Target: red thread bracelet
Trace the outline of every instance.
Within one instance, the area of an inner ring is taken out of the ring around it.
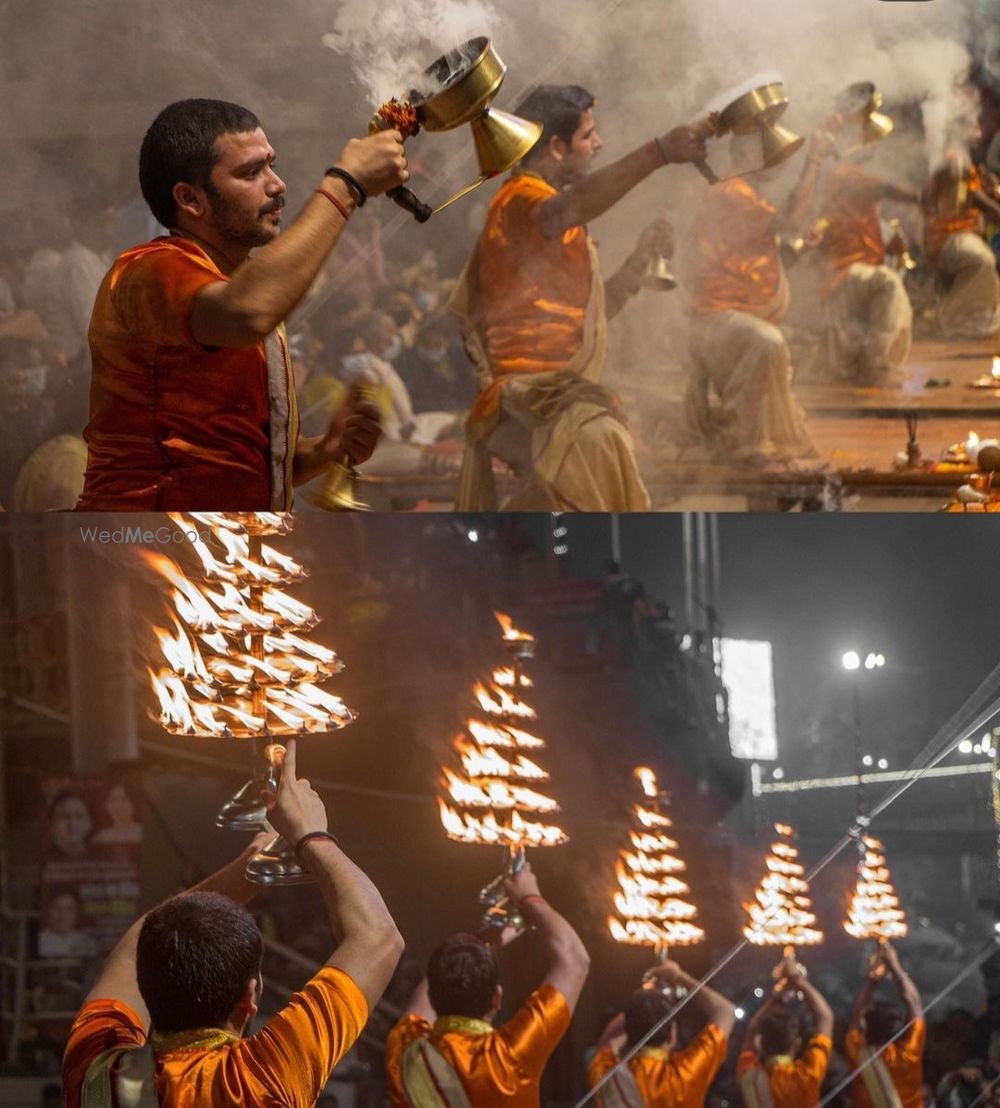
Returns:
[[[543,896],[535,894],[530,894],[520,899],[519,906],[522,906],[529,902],[533,901],[548,905],[548,901]]]
[[[327,198],[335,207],[345,220],[345,222],[349,220],[349,213],[341,202],[327,189],[320,187],[315,190],[315,192]]]

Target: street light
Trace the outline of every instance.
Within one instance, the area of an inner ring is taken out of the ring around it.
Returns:
[[[860,682],[857,678],[852,681],[852,693],[855,763],[857,768],[857,808],[859,817],[865,810],[863,781],[861,772],[863,767],[871,767],[875,759],[869,754],[862,755],[862,734],[860,688]],[[860,670],[862,665],[861,653],[855,650],[849,650],[842,655],[842,667],[850,673]],[[865,670],[870,672],[885,667],[885,657],[881,652],[870,651],[865,654],[863,664]],[[882,759],[879,763],[880,768],[884,768],[882,763],[886,760]]]
[[[848,651],[843,655],[842,660],[843,667],[849,671],[857,670],[860,667],[861,661],[859,654],[854,651]]]

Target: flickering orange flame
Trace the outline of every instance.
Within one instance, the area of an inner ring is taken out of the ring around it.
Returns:
[[[536,719],[536,713],[531,707],[517,700],[503,689],[492,685],[492,694],[481,682],[477,682],[473,691],[481,706],[485,711],[491,714],[528,719]]]
[[[634,775],[639,781],[646,796],[652,798],[658,795],[657,781],[654,771],[648,767],[637,767],[634,771]]]
[[[508,614],[494,611],[494,614],[502,629],[502,636],[505,641],[522,641],[531,642],[535,641],[535,636],[529,633],[516,629],[513,625],[512,619]]]
[[[859,864],[857,882],[849,904],[848,917],[844,924],[847,933],[856,938],[885,940],[903,937],[908,933],[905,915],[891,882],[891,876],[883,854],[883,843],[871,837],[863,836],[864,855]]]
[[[991,372],[994,379],[1000,380],[1000,356],[993,356]]]
[[[156,552],[143,551],[145,563],[171,583],[175,633],[154,629],[168,669],[149,673],[160,705],[161,724],[174,734],[249,737],[270,733],[276,736],[332,730],[346,725],[355,717],[339,698],[323,692],[314,684],[344,668],[333,651],[288,632],[287,628],[311,627],[318,621],[314,610],[275,589],[271,581],[285,581],[303,575],[302,568],[293,560],[264,545],[260,547],[263,565],[251,558],[248,534],[283,533],[290,529],[285,518],[272,513],[246,514],[235,519],[214,513],[170,516],[186,530],[204,573],[200,583],[189,578],[174,561]],[[192,521],[212,530],[212,538],[224,552],[224,559],[217,556],[214,545],[193,532]]]
[[[543,812],[556,812],[559,808],[556,801],[525,787],[496,780],[487,780],[474,783],[462,780],[446,768],[443,771],[447,789],[452,799],[461,807],[484,807],[499,810],[517,808],[522,811]]]
[[[506,688],[514,687],[515,685],[520,688],[528,688],[533,687],[533,682],[527,675],[522,673],[518,675],[515,671],[513,667],[503,667],[494,670],[492,675],[494,683],[499,686]]]
[[[553,846],[568,840],[561,828],[523,819],[516,810],[511,812],[509,824],[501,824],[491,811],[481,819],[465,813],[460,814],[438,797],[441,820],[448,837],[460,842],[490,845],[498,844],[517,847],[528,846]]]
[[[816,922],[808,895],[808,884],[802,877],[805,868],[796,861],[799,852],[789,842],[771,843],[771,852],[766,861],[767,872],[756,891],[754,903],[743,903],[750,920],[743,933],[752,944],[764,946],[790,946],[813,945],[822,941],[824,936],[821,930],[813,926]],[[792,840],[795,830],[787,824],[775,823],[773,828],[784,840]]]
[[[549,776],[542,768],[520,755],[512,760],[506,759],[493,748],[482,750],[461,737],[455,740],[455,748],[459,755],[466,774],[473,778],[483,777],[518,778],[522,779],[547,780]]]

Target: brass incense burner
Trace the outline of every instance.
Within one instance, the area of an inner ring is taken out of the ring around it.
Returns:
[[[844,121],[857,123],[860,128],[861,142],[842,152],[840,156],[849,156],[865,146],[880,141],[893,132],[895,124],[892,118],[880,110],[883,105],[883,96],[872,82],[857,82],[848,87],[838,99],[836,106],[838,112],[844,117]]]
[[[432,133],[452,130],[469,123],[472,131],[480,176],[437,207],[432,208],[418,199],[411,190],[401,187],[390,191],[389,196],[421,222],[518,163],[541,137],[543,126],[491,107],[506,75],[506,67],[487,37],[479,37],[467,41],[434,61],[424,72],[423,88],[410,90],[399,101],[391,101],[376,113],[369,126],[370,133],[401,125],[399,108],[410,109],[402,129],[405,138],[418,134],[421,127]]]
[[[742,94],[718,112],[715,121],[715,137],[722,137],[727,134],[742,135],[760,134],[764,170],[779,165],[794,155],[804,145],[805,139],[776,123],[790,104],[781,81],[772,81]],[[714,185],[720,180],[705,160],[696,164],[700,172]]]

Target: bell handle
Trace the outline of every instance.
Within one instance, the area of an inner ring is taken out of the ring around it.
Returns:
[[[719,178],[706,160],[702,159],[693,163],[698,170],[709,183],[713,185],[719,183]]]
[[[388,191],[386,195],[392,199],[398,206],[411,213],[416,221],[421,224],[427,222],[435,210],[422,201],[409,189],[404,186],[399,186]]]
[[[458,200],[462,198],[478,188],[487,181],[492,179],[497,174],[483,174],[475,181],[461,189],[456,193],[433,210],[433,214],[437,214],[445,209]]]

